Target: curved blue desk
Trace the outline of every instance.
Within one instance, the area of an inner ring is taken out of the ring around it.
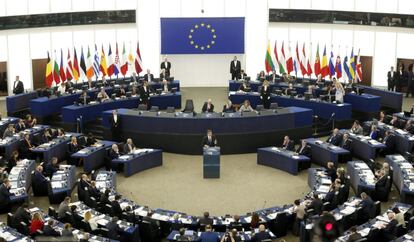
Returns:
[[[30,92],[15,95],[9,96],[6,97],[6,104],[8,116],[11,116],[15,113],[29,108],[29,104],[30,100],[37,98],[37,94],[34,90]]]
[[[311,109],[314,111],[314,114],[324,119],[330,119],[333,113],[335,113],[335,120],[341,121],[350,120],[352,119],[352,107],[349,103],[338,104],[327,102],[307,100],[299,98],[293,98],[284,96],[280,96],[272,94],[271,97],[271,103],[278,103],[279,106],[286,107],[294,106],[299,107]],[[241,104],[245,100],[249,100],[253,108],[262,103],[260,99],[259,93],[246,93],[230,92],[229,99],[235,104]]]
[[[217,113],[207,114],[198,114],[194,116],[192,114],[170,113],[141,112],[132,110],[123,109],[117,110],[120,116],[122,135],[125,138],[131,137],[138,146],[143,147],[148,147],[159,148],[169,152],[188,154],[201,154],[202,150],[202,138],[206,133],[207,129],[212,129],[214,134],[218,136],[218,144],[221,148],[221,154],[241,153],[256,152],[257,148],[275,145],[282,145],[283,135],[289,135],[294,139],[305,138],[310,136],[312,132],[311,128],[312,124],[312,110],[295,107],[277,109],[277,113],[269,113],[260,115],[248,116],[242,116],[238,113],[226,114]],[[105,133],[109,135],[110,131],[109,117],[112,111],[107,111],[103,113],[103,124]]]

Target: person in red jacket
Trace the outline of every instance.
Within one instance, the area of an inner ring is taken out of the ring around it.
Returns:
[[[44,222],[40,214],[38,213],[34,213],[30,226],[30,234],[35,234],[37,231],[38,230],[42,231],[43,230]]]

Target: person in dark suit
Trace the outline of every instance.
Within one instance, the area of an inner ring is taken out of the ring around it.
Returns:
[[[386,147],[380,151],[381,154],[385,156],[386,155],[392,154],[394,152],[395,144],[395,139],[394,135],[391,134],[391,131],[387,130],[386,132],[385,130],[385,135],[382,142]]]
[[[222,112],[224,113],[235,112],[236,110],[236,109],[230,100],[228,100],[228,101],[223,107],[223,108]]]
[[[414,129],[413,120],[409,119],[411,120],[408,120],[404,128],[404,130],[410,133],[410,134],[414,134]]]
[[[215,147],[217,144],[218,143],[216,138],[213,134],[211,129],[207,130],[207,135],[203,137],[202,142],[204,148]]]
[[[395,82],[396,72],[395,73],[394,68],[392,65],[390,71],[388,71],[387,76],[388,91],[394,91],[395,86]]]
[[[357,231],[357,226],[353,226],[349,229],[351,233],[350,234],[348,238],[347,242],[355,242],[363,238]]]
[[[188,241],[186,242],[190,241],[190,238],[187,236],[185,234],[186,229],[184,228],[180,228],[179,231],[179,233],[177,237],[176,236],[176,241],[180,242],[184,242]]]
[[[247,75],[244,70],[245,69],[241,69],[240,74],[240,78],[238,79],[244,79],[248,76]]]
[[[112,209],[115,215],[115,216],[120,217],[122,216],[123,211],[120,205],[120,203],[121,195],[117,194],[114,199],[111,203]]]
[[[361,222],[363,222],[367,221],[372,217],[371,215],[373,214],[372,211],[374,207],[374,201],[364,192],[362,192],[361,195],[360,194],[362,200],[359,205],[361,210]]]
[[[17,124],[15,126],[15,132],[19,132],[25,130],[26,128],[26,127],[25,123],[23,119],[19,119]]]
[[[97,140],[91,132],[86,136],[85,135],[86,141],[86,146],[91,146],[96,144],[97,142]]]
[[[383,229],[385,237],[387,238],[387,242],[388,241],[392,240],[396,238],[397,233],[396,229],[398,222],[395,218],[395,214],[393,212],[389,212],[388,215],[388,217],[389,221],[387,225],[385,225]]]
[[[49,180],[48,178],[44,176],[43,171],[43,167],[40,165],[39,165],[34,172],[34,183],[35,183],[37,187],[41,188],[42,194],[46,194],[47,192],[48,184]]]
[[[14,228],[18,228],[19,225],[20,227],[20,223],[23,222],[28,225],[30,224],[31,218],[30,212],[26,203],[23,204],[18,208],[14,214],[14,218],[12,222],[12,227]]]
[[[84,190],[88,189],[89,190],[91,186],[90,181],[87,174],[85,173],[84,172],[81,176],[81,180],[80,178],[79,183],[78,187],[79,186]]]
[[[408,99],[410,93],[412,98],[413,96],[414,98],[414,75],[413,64],[410,64],[408,68],[407,77],[407,83],[406,96]]]
[[[93,80],[90,78],[88,78],[87,83],[87,88],[89,89],[93,89],[95,87],[95,83],[91,81]]]
[[[319,215],[322,214],[323,208],[323,203],[321,199],[320,199],[318,194],[316,193],[314,193],[313,198],[311,203],[308,207],[308,209],[313,209],[315,213],[315,214]]]
[[[213,224],[213,220],[211,217],[210,219],[209,212],[205,211],[207,212],[204,212],[203,217],[200,217],[198,221],[198,224],[201,225],[211,225]]]
[[[401,122],[399,120],[397,116],[393,116],[390,122],[388,123],[391,125],[396,128],[402,128],[401,126]]]
[[[326,172],[328,177],[330,177],[332,182],[334,182],[336,180],[337,176],[337,172],[333,162],[327,162],[327,167]]]
[[[96,200],[100,200],[99,199],[101,195],[101,194],[100,190],[96,187],[96,183],[95,181],[91,181],[91,183],[89,189],[89,194],[90,196],[95,198]]]
[[[302,139],[300,147],[296,150],[296,154],[297,153],[300,155],[308,156],[309,157],[311,153],[311,149],[310,148],[307,144],[307,141],[304,139]]]
[[[207,102],[204,103],[202,108],[202,112],[205,113],[210,113],[214,112],[214,105],[212,104],[212,100],[210,99],[208,99]]]
[[[11,185],[9,180],[7,179],[6,178],[0,186],[0,208],[7,208],[9,205],[10,201],[10,197],[12,194],[11,192],[10,194]]]
[[[117,141],[121,140],[120,139],[121,127],[121,120],[116,109],[112,111],[112,115],[109,118],[109,120],[111,131],[112,140]]]
[[[342,140],[339,146],[349,151],[351,151],[351,147],[352,149],[351,145],[352,141],[349,138],[349,134],[347,133],[346,132],[343,136]]]
[[[165,78],[169,78],[170,77],[171,63],[172,62],[169,62],[167,57],[164,57],[164,61],[161,63],[160,68],[161,69],[165,70],[164,73],[165,71],[164,75],[165,73]]]
[[[144,80],[147,82],[152,82],[154,81],[154,77],[152,73],[151,75],[150,69],[147,69],[147,72],[144,76]]]
[[[90,101],[90,97],[86,91],[85,89],[80,96],[78,100],[79,103],[83,105],[87,105]]]
[[[116,89],[116,97],[122,98],[120,97],[126,97],[126,90],[124,85],[123,84],[120,88]]]
[[[104,208],[106,204],[110,204],[109,198],[110,192],[109,188],[108,190],[107,188],[101,195],[99,199],[99,206],[100,208]]]
[[[327,140],[327,142],[333,145],[339,146],[342,140],[342,138],[340,134],[338,129],[336,128],[334,129],[333,130],[331,135]]]
[[[10,159],[8,161],[7,165],[7,169],[6,169],[9,174],[12,169],[12,168],[16,166],[19,161],[19,154],[17,150],[14,150],[11,155]]]
[[[404,70],[404,66],[401,64],[400,64],[396,73],[395,82],[396,90],[397,92],[401,92],[405,77],[406,77],[406,74]]]
[[[291,140],[290,140],[289,136],[285,136],[284,139],[282,146],[282,148],[290,151],[294,151],[295,150],[294,147],[295,145],[293,141]]]
[[[109,156],[111,160],[118,158],[120,155],[119,149],[117,144],[112,144],[111,151],[110,149]]]
[[[332,203],[336,192],[337,192],[338,189],[337,188],[335,185],[335,183],[332,183],[330,186],[329,190],[324,199],[323,200],[324,202],[328,202]]]
[[[43,132],[42,136],[41,134],[39,141],[41,145],[42,144],[50,142],[52,139],[52,137],[50,133],[49,129],[45,129]]]
[[[287,89],[285,89],[285,95],[289,96],[293,93],[292,92],[296,91],[296,90],[293,85],[294,84],[290,83],[289,84]]]
[[[264,240],[271,239],[271,238],[270,234],[266,231],[265,225],[261,224],[259,227],[259,232],[253,235],[251,242],[260,242]]]
[[[50,220],[48,220],[47,224],[44,225],[43,230],[43,235],[46,236],[60,236],[60,233],[52,227],[54,227],[54,222],[51,218]]]
[[[24,85],[22,81],[20,81],[19,76],[16,76],[16,79],[13,85],[13,94],[18,95],[16,94],[20,94],[24,92]]]
[[[119,241],[121,240],[121,236],[120,236],[123,231],[122,230],[119,226],[117,222],[118,222],[118,217],[114,216],[111,221],[106,225],[106,227],[108,230],[108,238],[113,240],[117,240]]]
[[[136,147],[133,142],[131,138],[128,138],[124,146],[124,150],[123,148],[124,153],[128,154],[130,153],[134,150],[135,150]]]
[[[68,162],[72,165],[74,165],[79,166],[81,162],[80,159],[74,158],[71,157],[71,155],[81,150],[81,148],[77,141],[77,138],[74,136],[71,137],[71,142],[69,144],[68,152],[70,159],[69,157]]]
[[[230,67],[231,79],[234,80],[240,79],[241,65],[240,61],[238,61],[236,56],[234,56],[233,60],[230,64]]]
[[[30,137],[30,136],[27,132],[24,136],[24,138],[19,147],[19,149],[20,153],[23,158],[27,158],[27,159],[31,158],[31,156],[30,152],[33,147]]]
[[[261,89],[260,96],[260,98],[263,104],[264,108],[269,109],[270,107],[270,102],[271,104],[270,97],[271,89],[267,80],[265,80]]]
[[[58,168],[58,161],[57,157],[54,157],[50,160],[52,161],[47,162],[44,168],[44,175],[51,178],[54,173],[57,172]]]
[[[151,92],[151,87],[149,86],[147,81],[144,81],[144,82],[140,90],[140,103],[142,104],[149,105],[150,95],[152,91]]]

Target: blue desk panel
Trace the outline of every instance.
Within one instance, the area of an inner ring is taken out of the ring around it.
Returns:
[[[168,116],[157,116],[157,113],[153,113],[149,116],[150,113],[142,113],[132,110],[120,109],[118,112],[121,118],[121,124],[122,136],[125,138],[132,137],[137,145],[141,147],[147,147],[160,148],[164,150],[179,153],[184,153],[201,154],[201,141],[207,130],[212,129],[213,133],[217,135],[222,154],[228,153],[231,149],[233,153],[256,152],[257,148],[264,147],[281,143],[284,135],[288,134],[294,139],[305,138],[311,136],[312,114],[312,110],[295,107],[278,109],[276,113],[251,116],[223,116],[217,113],[213,114],[201,114],[184,116],[179,113]],[[110,130],[109,117],[112,111],[106,111],[103,115],[103,125],[106,133]]]
[[[158,149],[152,149],[154,150],[148,152],[137,154],[130,154],[128,159],[123,159],[119,158],[112,160],[112,164],[123,164],[124,174],[127,177],[145,170],[153,168],[160,166],[162,166],[163,161],[162,160],[162,150]]]
[[[391,108],[398,112],[400,112],[402,107],[403,99],[403,94],[398,92],[394,92],[381,89],[367,86],[363,86],[359,85],[358,87],[363,89],[365,93],[373,95],[380,96],[381,100],[381,105],[385,107]]]
[[[10,115],[16,112],[24,110],[29,108],[29,104],[30,100],[37,98],[37,93],[34,91],[30,92],[16,95],[8,96],[6,98],[6,105],[8,114]]]
[[[285,107],[289,107],[293,106],[311,109],[313,110],[314,114],[322,118],[327,119],[331,118],[332,114],[335,113],[335,120],[352,120],[352,105],[345,103],[341,104],[337,104],[325,102],[314,101],[275,95],[271,94],[271,103],[278,103],[279,106]],[[235,104],[241,104],[245,100],[249,100],[253,108],[262,103],[260,97],[258,93],[232,93],[228,98]]]
[[[337,146],[332,145],[328,143],[312,138],[307,138],[309,139],[306,139],[311,148],[312,160],[312,162],[322,166],[326,167],[327,162],[331,161],[335,163],[335,166],[337,166],[339,161],[341,161],[341,156],[345,156],[350,154],[350,152],[349,151]]]
[[[110,148],[115,142],[103,140],[99,142],[100,146],[87,147],[78,152],[71,155],[72,158],[76,158],[83,159],[83,161],[84,171],[88,173],[101,167],[104,166],[104,159],[107,154],[106,153],[106,149]]]
[[[355,111],[363,112],[368,113],[379,113],[379,112],[381,108],[381,97],[373,95],[367,94],[358,95],[353,93],[349,93],[344,96],[344,102],[352,105],[352,110]]]
[[[297,175],[299,171],[300,165],[302,163],[310,163],[310,158],[302,155],[297,155],[293,152],[284,150],[280,148],[270,147],[264,148],[259,148],[257,152],[257,164],[263,165],[271,167],[285,171],[293,175]]]

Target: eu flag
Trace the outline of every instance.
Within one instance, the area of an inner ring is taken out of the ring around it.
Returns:
[[[232,53],[236,54],[244,53],[244,18],[238,17],[233,18],[161,18],[161,54],[219,54]]]

